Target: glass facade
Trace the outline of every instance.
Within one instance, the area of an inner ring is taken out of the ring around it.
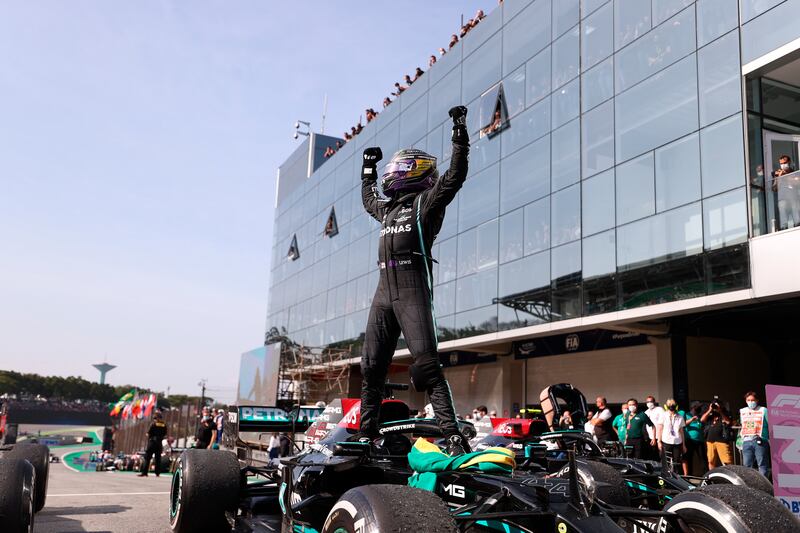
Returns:
[[[434,247],[435,307],[441,339],[452,339],[748,287],[747,243],[749,226],[740,68],[745,29],[738,27],[737,0],[506,0],[433,66],[426,74],[276,207],[267,327],[283,328],[294,341],[312,346],[356,342],[362,336],[377,277],[378,224],[363,211],[360,197],[359,164],[362,147],[379,145],[387,156],[402,147],[417,146],[440,158],[440,173],[447,169],[450,149],[449,106],[467,105],[472,141],[469,178],[449,208]],[[501,131],[481,137],[480,108],[493,105],[502,94],[508,121]],[[743,13],[753,14],[746,24],[755,24],[778,7],[742,0]],[[329,238],[322,231],[334,206],[339,233]],[[299,256],[292,261],[286,256],[295,235]]]

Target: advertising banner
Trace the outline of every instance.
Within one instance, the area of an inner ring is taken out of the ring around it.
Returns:
[[[641,334],[597,329],[567,334],[562,334],[514,342],[513,347],[514,359],[522,359],[563,354],[635,346],[649,343],[648,336]]]
[[[281,347],[281,343],[278,342],[243,353],[241,357],[237,395],[237,405],[246,405],[274,406],[277,400],[278,382],[278,375]]]
[[[772,465],[772,473],[775,496],[791,511],[800,518],[800,387],[766,385],[766,392]]]

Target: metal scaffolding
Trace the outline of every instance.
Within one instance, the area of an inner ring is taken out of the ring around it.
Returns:
[[[320,401],[329,402],[336,398],[346,397],[348,393],[350,373],[350,360],[353,356],[352,345],[345,348],[327,348],[309,347],[294,343],[284,335],[280,335],[276,330],[271,330],[267,337],[268,342],[281,342],[281,350],[278,381],[278,401],[307,405]]]

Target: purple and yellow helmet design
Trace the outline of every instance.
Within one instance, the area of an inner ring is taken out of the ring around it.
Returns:
[[[438,178],[438,172],[436,167],[437,161],[435,157],[421,150],[415,149],[405,149],[397,152],[386,166],[382,176],[382,185],[383,193],[390,198],[404,194],[423,191],[431,187]]]

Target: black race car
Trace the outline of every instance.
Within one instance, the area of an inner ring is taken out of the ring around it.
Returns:
[[[0,446],[0,532],[33,532],[34,514],[44,507],[46,498],[50,459],[49,449],[46,445],[22,442]]]
[[[577,458],[568,451],[566,466],[556,473],[518,471],[506,476],[471,470],[459,470],[439,473],[434,492],[408,487],[411,471],[407,457],[415,438],[442,438],[434,420],[409,418],[409,408],[402,402],[387,399],[381,409],[381,439],[374,445],[347,441],[358,426],[359,400],[344,400],[331,403],[308,430],[309,440],[306,448],[296,456],[266,462],[257,460],[251,450],[220,451],[190,450],[181,455],[171,491],[170,522],[173,532],[186,533],[198,531],[364,533],[395,531],[518,531],[591,532],[648,531],[661,533],[702,531],[743,533],[757,531],[755,518],[737,505],[741,502],[753,502],[790,530],[799,524],[775,499],[743,486],[710,487],[675,497],[666,510],[637,509],[631,506],[628,490],[618,471],[607,464]],[[264,422],[261,427],[247,426],[249,430],[271,432],[277,427]]]
[[[751,487],[773,496],[772,484],[756,470],[737,465],[728,465],[715,468],[702,477],[682,476],[675,473],[674,465],[664,457],[661,462],[624,457],[623,447],[610,445],[602,448],[593,440],[591,435],[581,430],[553,430],[554,422],[568,409],[574,419],[582,425],[587,408],[584,395],[570,384],[559,384],[545,388],[540,396],[542,417],[532,419],[513,418],[492,419],[492,430],[471,441],[471,445],[478,450],[493,446],[505,447],[515,451],[520,469],[532,472],[558,473],[566,464],[568,451],[573,451],[582,459],[600,462],[614,468],[623,478],[629,490],[632,504],[640,508],[662,509],[678,494],[708,485],[727,484]]]

